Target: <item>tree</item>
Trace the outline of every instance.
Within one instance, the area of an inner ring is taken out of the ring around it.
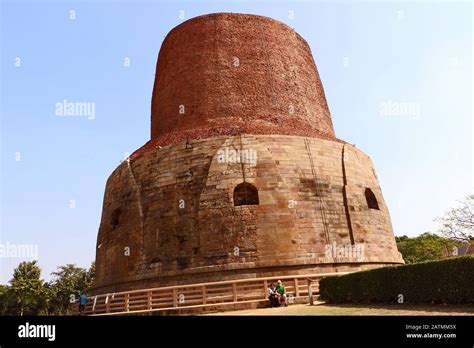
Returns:
[[[50,283],[51,291],[53,295],[50,304],[50,309],[53,314],[62,315],[70,314],[73,310],[71,306],[78,298],[83,291],[89,292],[90,291],[95,274],[95,265],[93,262],[89,270],[79,267],[74,264],[68,264],[64,266],[59,266],[58,271],[52,273],[53,279]]]
[[[12,314],[15,302],[14,301],[12,294],[11,288],[7,285],[0,285],[0,314],[1,316],[8,315]]]
[[[95,265],[95,261],[93,261],[88,271],[87,272],[87,291],[89,292],[95,279],[95,274],[96,270]]]
[[[6,297],[11,296],[9,300],[13,301],[13,308],[9,309],[9,314],[18,315],[41,315],[48,314],[47,309],[47,290],[45,286],[45,282],[41,279],[41,270],[37,264],[36,260],[28,262],[21,262],[17,268],[14,271],[13,277],[10,281],[11,286],[6,292]]]
[[[15,270],[13,277],[10,281],[10,286],[6,285],[0,285],[0,315],[64,315],[71,314],[75,309],[71,304],[71,300],[75,300],[84,290],[89,294],[95,277],[95,263],[93,262],[89,269],[80,268],[73,264],[58,267],[58,271],[52,273],[54,279],[49,282],[44,282],[41,278],[41,270],[37,264],[37,260],[30,262],[21,262]]]
[[[396,240],[398,249],[402,255],[406,264],[426,261],[443,259],[452,255],[454,248],[458,243],[458,242],[452,239],[442,237],[435,234],[425,233],[419,236],[412,238],[406,236],[396,237]]]
[[[462,242],[466,242],[470,243],[474,242],[474,195],[469,195],[462,200],[457,207],[453,208],[447,212],[441,217],[436,219],[441,225],[438,232],[445,237],[457,240]]]

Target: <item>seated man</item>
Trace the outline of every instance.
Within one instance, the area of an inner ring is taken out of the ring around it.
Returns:
[[[270,302],[270,307],[278,307],[279,305],[279,296],[274,285],[274,283],[271,283],[268,289],[267,288],[268,298]]]
[[[278,280],[276,289],[276,293],[278,294],[280,304],[283,303],[284,303],[285,306],[287,306],[287,301],[286,290],[281,281],[282,280]]]

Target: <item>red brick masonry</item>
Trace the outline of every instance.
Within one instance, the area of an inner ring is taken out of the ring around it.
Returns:
[[[287,25],[266,17],[238,14],[213,14],[194,18],[183,23],[172,30],[164,40],[159,54],[152,100],[151,135],[152,140],[161,139],[164,145],[189,139],[207,138],[218,135],[233,135],[241,133],[298,135],[334,138],[334,131],[322,84],[309,47],[305,40]]]
[[[360,150],[336,138],[323,88],[308,44],[288,26],[269,18],[239,14],[212,14],[191,19],[174,28],[164,40],[159,55],[152,101],[151,140],[120,165],[108,178],[97,244],[95,294],[153,287],[233,279],[358,270],[403,262],[396,247],[389,214],[370,158]],[[258,205],[234,205],[234,188],[252,184],[258,194]],[[231,156],[222,161],[222,154],[230,155],[237,150],[251,154],[254,161],[240,161]],[[357,250],[359,255],[339,253],[339,247]]]

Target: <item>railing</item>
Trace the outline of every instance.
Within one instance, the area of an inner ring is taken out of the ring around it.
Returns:
[[[290,304],[296,299],[319,293],[318,282],[323,276],[338,275],[345,273],[325,273],[323,274],[312,274],[289,276],[284,276],[272,278],[258,278],[206,283],[184,285],[137,290],[97,295],[89,298],[86,308],[85,313],[89,315],[117,315],[163,311],[191,308],[214,307],[228,305],[268,301],[267,290],[271,282],[275,283],[280,279],[284,284]],[[308,279],[312,280],[310,294],[308,294]]]

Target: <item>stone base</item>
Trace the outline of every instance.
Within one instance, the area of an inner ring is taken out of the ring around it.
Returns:
[[[266,135],[242,135],[198,140],[145,151],[120,165],[108,178],[97,244],[95,293],[115,292],[135,289],[226,280],[310,273],[346,272],[386,265],[404,263],[396,247],[389,214],[370,158],[353,146],[336,141],[296,136]],[[244,184],[254,188],[258,204],[235,205],[237,199],[248,199],[236,195],[237,187]]]

